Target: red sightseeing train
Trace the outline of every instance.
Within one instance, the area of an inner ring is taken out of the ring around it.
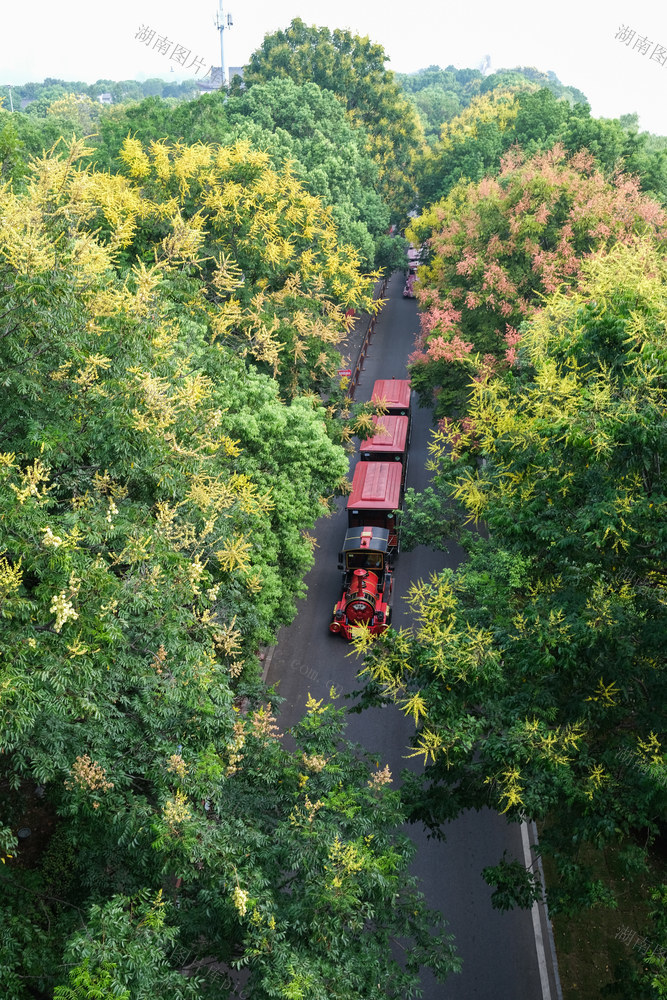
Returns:
[[[352,638],[352,628],[363,624],[373,633],[383,632],[389,625],[391,610],[389,602],[393,584],[394,563],[399,551],[399,531],[396,518],[402,502],[407,466],[407,452],[410,435],[410,384],[408,380],[376,380],[371,400],[384,406],[388,413],[374,418],[378,432],[361,444],[359,460],[355,468],[351,492],[347,503],[348,527],[339,557],[338,568],[343,571],[343,594],[335,606],[329,628],[332,633],[342,633],[348,640]]]

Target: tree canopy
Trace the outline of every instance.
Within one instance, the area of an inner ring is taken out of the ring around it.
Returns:
[[[305,720],[293,734],[296,750],[284,749],[273,712],[275,696],[260,689],[258,651],[291,616],[312,556],[311,528],[347,470],[347,455],[333,441],[319,396],[299,391],[299,374],[316,342],[320,353],[345,330],[342,307],[366,301],[371,287],[338,241],[328,209],[248,144],[214,147],[128,141],[122,150],[126,177],[81,166],[89,152],[79,141],[35,164],[24,190],[0,190],[0,374],[7,399],[0,428],[0,616],[3,624],[0,678],[0,753],[2,883],[0,992],[8,998],[117,996],[228,997],[238,969],[246,969],[254,997],[291,995],[352,998],[416,995],[419,965],[431,965],[440,979],[458,967],[453,948],[407,874],[412,848],[398,832],[405,817],[390,777],[345,741],[342,712],[310,699]],[[399,967],[389,944],[397,936],[408,940],[411,958]],[[283,359],[288,327],[300,349]]]
[[[346,31],[308,26],[297,18],[285,29],[266,36],[260,48],[253,53],[244,72],[244,83],[249,87],[275,79],[290,78],[299,84],[310,81],[340,96],[352,120],[365,128],[369,138],[369,149],[380,170],[380,193],[391,209],[393,221],[403,220],[414,203],[413,162],[423,140],[421,125],[413,107],[404,96],[391,71],[384,68],[387,57],[381,45]]]
[[[471,374],[513,362],[521,323],[541,304],[543,297],[563,285],[575,287],[584,259],[597,249],[617,241],[628,242],[643,232],[665,237],[665,210],[640,192],[638,179],[617,174],[607,179],[585,150],[569,157],[561,146],[546,152],[526,159],[519,150],[506,155],[498,178],[485,178],[476,184],[459,184],[443,199],[412,222],[408,234],[415,243],[426,246],[428,254],[416,287],[421,309],[421,331],[412,360],[413,383],[427,399],[435,389],[438,415],[449,414],[452,406],[464,407]]]
[[[616,168],[638,175],[642,189],[664,203],[667,199],[667,161],[662,150],[653,148],[648,134],[623,125],[622,121],[592,117],[587,102],[571,104],[563,97],[556,97],[552,91],[518,75],[500,74],[491,88],[492,77],[487,78],[480,94],[441,126],[439,138],[432,142],[418,162],[417,172],[420,203],[427,206],[446,196],[456,183],[462,180],[477,181],[500,172],[502,157],[515,145],[527,156],[561,145],[571,155],[586,149],[601,170],[610,173]]]

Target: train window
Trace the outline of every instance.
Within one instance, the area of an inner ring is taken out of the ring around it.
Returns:
[[[347,569],[383,569],[383,554],[379,552],[349,552],[347,555]]]

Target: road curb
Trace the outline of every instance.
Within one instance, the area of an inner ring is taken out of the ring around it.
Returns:
[[[530,871],[536,864],[539,874],[542,887],[543,899],[541,903],[534,902],[531,911],[541,990],[541,1000],[563,1000],[554,939],[546,901],[546,887],[540,857],[535,849],[538,842],[537,828],[533,821],[523,820],[521,824],[521,837],[526,869]],[[548,954],[545,944],[545,936],[548,944]],[[531,845],[529,831],[533,838]]]
[[[277,647],[277,643],[272,646],[268,647],[264,655],[264,667],[262,675],[262,683],[266,685],[266,682],[272,659],[275,651]]]

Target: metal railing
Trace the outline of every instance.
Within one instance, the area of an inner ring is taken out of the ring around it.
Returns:
[[[348,397],[353,400],[354,396],[368,351],[373,333],[374,333],[377,319],[377,313],[369,317],[369,321],[358,354],[354,367],[353,367],[348,388]],[[383,298],[386,290],[387,282],[386,278],[375,288],[374,299]]]

